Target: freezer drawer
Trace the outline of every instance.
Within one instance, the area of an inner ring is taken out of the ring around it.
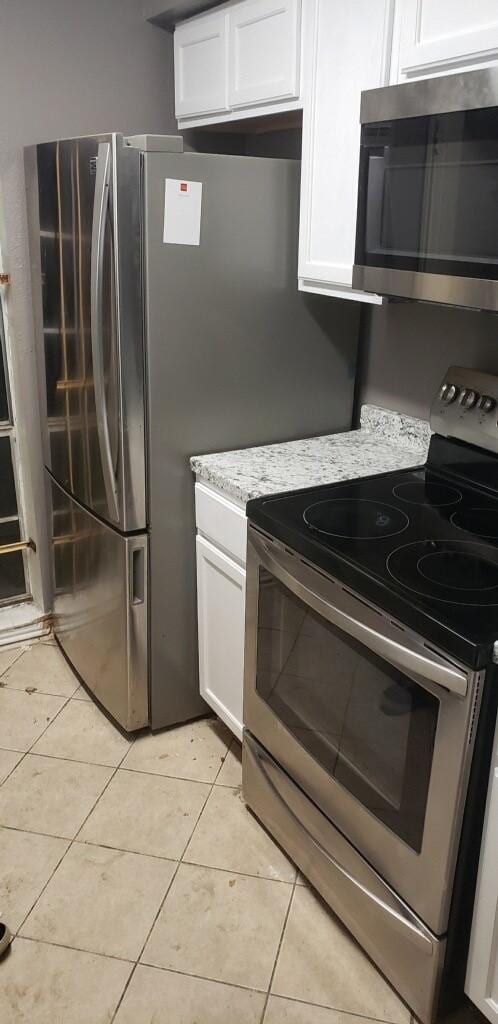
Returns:
[[[52,493],[55,634],[65,654],[86,685],[119,725],[130,732],[148,724],[148,651],[147,634],[148,602],[147,572],[148,562],[148,539],[146,534],[124,536],[104,524],[76,502],[50,477]]]
[[[445,952],[446,941],[435,936],[381,878],[248,732],[244,729],[243,752],[243,795],[249,806],[305,874],[422,1021],[430,1022],[436,1004]]]

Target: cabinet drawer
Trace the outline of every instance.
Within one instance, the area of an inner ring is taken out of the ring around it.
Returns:
[[[222,496],[214,494],[210,489],[201,484],[196,483],[195,490],[196,523],[198,531],[228,553],[240,563],[245,566],[246,558],[247,534],[247,518],[243,510]]]

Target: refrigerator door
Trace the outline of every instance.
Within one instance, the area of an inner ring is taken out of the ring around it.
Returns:
[[[48,468],[65,489],[94,513],[124,531],[145,529],[144,376],[141,264],[141,216],[140,153],[125,145],[119,134],[47,143],[37,147],[40,236],[48,430]]]
[[[49,477],[52,495],[55,635],[64,652],[81,679],[120,726],[127,731],[139,729],[148,723],[147,623],[148,617],[148,539],[146,533],[125,537],[92,515],[70,497],[53,479]]]
[[[297,268],[300,165],[295,161],[202,154],[146,152],[144,156],[146,316],[148,383],[148,457],[149,473],[151,620],[151,723],[155,729],[206,711],[199,695],[197,643],[194,491],[188,456],[350,429],[356,360],[358,304],[341,302],[297,292]],[[165,192],[177,198],[166,212],[166,237],[193,239],[193,218],[187,205],[182,226],[183,197],[198,196],[202,184],[200,244],[164,243]]]

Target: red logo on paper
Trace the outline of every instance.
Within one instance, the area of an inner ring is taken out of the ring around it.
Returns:
[[[188,190],[188,185],[186,182],[182,182],[180,185],[180,191],[183,192],[187,192]]]

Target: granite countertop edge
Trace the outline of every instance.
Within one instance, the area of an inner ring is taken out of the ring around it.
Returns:
[[[207,455],[193,455],[190,460],[191,469],[200,481],[210,484],[226,496],[244,504],[256,497],[355,478],[372,474],[413,467],[425,463],[430,437],[429,422],[396,411],[365,404],[361,410],[361,428],[345,432]]]

